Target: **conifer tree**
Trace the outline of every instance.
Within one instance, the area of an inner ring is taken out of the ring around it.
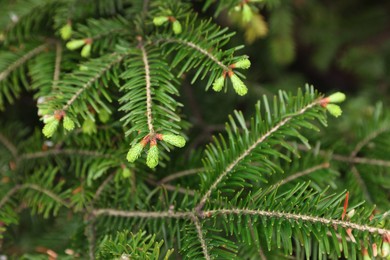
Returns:
[[[251,75],[262,73],[252,59],[250,48],[241,47],[269,34],[269,53],[275,68],[291,63],[296,56],[292,26],[292,4],[273,0],[178,1],[174,0],[58,0],[1,0],[0,5],[0,189],[0,253],[13,259],[158,259],[328,259],[386,259],[390,256],[389,198],[390,176],[390,123],[389,108],[381,104],[364,106],[340,91],[321,93],[308,83],[299,87],[261,93]],[[342,58],[347,67],[351,57]],[[234,28],[228,28],[225,18]],[[240,32],[236,38],[234,29]]]

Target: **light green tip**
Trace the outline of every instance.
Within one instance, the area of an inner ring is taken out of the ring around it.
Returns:
[[[342,114],[342,112],[341,108],[337,105],[332,104],[328,104],[326,107],[326,108],[330,114],[337,118],[338,117]]]
[[[337,92],[333,94],[328,97],[330,103],[339,103],[343,102],[346,98],[346,95],[344,93],[340,92]]]
[[[67,116],[65,116],[63,120],[63,126],[66,130],[70,131],[74,129],[75,125],[75,124],[72,119],[71,119]]]
[[[243,6],[242,13],[243,22],[247,23],[251,21],[253,16],[253,13],[249,5],[248,4],[244,4]]]
[[[223,75],[221,76],[214,81],[213,86],[213,90],[217,92],[221,91],[223,87],[225,78]]]
[[[52,136],[55,132],[58,127],[59,123],[59,121],[55,119],[46,123],[42,131],[43,134],[48,138],[52,137]]]
[[[93,44],[87,44],[82,48],[81,52],[81,56],[85,58],[88,58],[90,56],[91,52],[91,45]]]
[[[245,58],[246,59],[242,59],[237,62],[234,64],[235,68],[248,69],[251,65],[251,63],[249,59]]]
[[[63,26],[60,30],[60,34],[62,39],[65,40],[71,39],[70,38],[72,34],[72,27],[70,23],[67,23],[67,24]]]
[[[166,16],[157,16],[159,17],[155,17],[153,20],[154,25],[159,26],[160,26],[167,22],[169,18]]]
[[[238,95],[243,96],[246,94],[247,94],[248,89],[247,88],[245,85],[237,75],[233,74],[230,78],[232,82],[234,90],[235,90]]]
[[[133,162],[137,159],[138,159],[141,154],[142,151],[144,147],[141,143],[139,143],[135,145],[128,151],[127,157],[126,157],[128,161],[132,163]]]
[[[89,135],[97,132],[97,129],[96,124],[92,119],[88,118],[84,121],[84,122],[82,126],[82,132],[86,134],[90,134]]]
[[[66,45],[66,47],[70,50],[75,50],[80,48],[81,47],[85,45],[85,40],[81,39],[82,40],[75,40],[69,41]]]
[[[128,178],[131,177],[132,173],[126,166],[125,169],[124,167],[122,171],[122,175],[124,178]]]
[[[162,138],[164,141],[170,144],[180,148],[185,146],[186,141],[183,136],[178,135],[168,134],[164,134]]]
[[[147,157],[146,163],[148,167],[153,169],[154,168],[158,165],[159,155],[159,151],[157,147],[157,145],[152,145],[154,146],[151,146],[148,152]]]
[[[182,27],[179,21],[177,20],[173,22],[173,30],[175,34],[180,34],[182,31]]]

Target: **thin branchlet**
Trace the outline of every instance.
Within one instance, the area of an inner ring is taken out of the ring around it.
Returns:
[[[216,189],[218,185],[226,176],[230,172],[245,158],[260,144],[286,124],[293,118],[300,115],[304,114],[307,110],[319,104],[319,100],[316,100],[301,109],[296,113],[285,118],[278,123],[268,131],[260,137],[249,147],[239,156],[230,164],[224,170],[218,177],[205,193],[196,208],[200,212],[209,197],[210,197],[212,192]]]

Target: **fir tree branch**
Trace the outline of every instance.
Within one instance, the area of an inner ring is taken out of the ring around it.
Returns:
[[[307,169],[293,174],[282,180],[273,186],[279,186],[283,185],[287,183],[303,176],[308,175],[319,170],[329,168],[330,164],[327,162],[325,162]]]
[[[386,167],[390,167],[390,161],[373,158],[355,157],[351,158],[350,156],[346,156],[338,154],[328,154],[330,153],[324,150],[319,150],[318,153],[321,156],[326,157],[330,157],[330,159],[343,162],[355,164],[367,164]],[[299,150],[305,151],[309,151],[310,149],[303,145],[299,144],[295,144]]]
[[[13,72],[16,69],[24,64],[29,60],[40,53],[46,50],[46,48],[50,45],[47,43],[43,43],[45,44],[40,45],[37,47],[28,52],[22,56],[17,60],[7,67],[7,69],[0,73],[0,81],[1,81],[7,78],[9,74]]]
[[[232,214],[241,215],[253,215],[284,219],[289,220],[301,221],[305,222],[318,223],[326,225],[330,225],[345,228],[351,228],[351,229],[363,232],[368,232],[372,234],[386,235],[390,235],[390,230],[375,227],[366,225],[362,225],[351,222],[343,221],[341,220],[329,219],[322,217],[317,217],[313,216],[290,213],[273,211],[257,210],[243,209],[236,208],[234,209],[221,209],[205,211],[201,214],[204,218],[216,215],[228,215]]]
[[[258,253],[261,260],[267,260],[267,259],[260,244],[256,244],[258,248]],[[252,222],[250,218],[249,221],[249,227],[252,239],[255,241],[257,239],[259,239],[255,237],[255,235]]]
[[[199,220],[198,217],[194,216],[193,215],[192,220],[195,225],[196,230],[197,232],[198,238],[201,244],[203,254],[206,260],[210,260],[211,258],[208,252],[208,248],[205,240],[203,236],[203,233],[201,225]]]
[[[189,218],[193,216],[193,212],[176,212],[169,210],[171,211],[125,211],[121,210],[111,209],[107,208],[109,209],[94,209],[92,210],[92,214],[97,217],[97,216],[104,215],[120,217],[124,217],[131,218],[135,217],[140,218],[175,218],[180,219],[185,218]]]
[[[389,131],[390,131],[390,127],[382,127],[373,132],[361,141],[356,145],[354,150],[351,153],[350,157],[356,157],[357,153],[366,145],[372,140],[374,139],[381,134],[386,132]]]
[[[102,183],[98,188],[95,193],[93,197],[93,201],[91,202],[95,202],[100,196],[104,189],[107,185],[113,178],[115,176],[115,172],[113,173],[111,173]]]
[[[140,41],[139,47],[142,53],[142,57],[144,65],[145,72],[146,92],[146,109],[147,121],[149,132],[149,133],[152,137],[154,134],[153,120],[152,113],[152,107],[151,86],[150,70],[147,53],[144,46],[142,42]]]
[[[56,88],[57,84],[58,81],[60,77],[60,73],[62,57],[62,50],[63,52],[62,46],[60,42],[56,42],[56,54],[54,70],[53,79],[53,88]]]
[[[54,149],[52,150],[42,151],[30,153],[22,154],[20,157],[21,160],[27,160],[40,158],[49,156],[64,155],[74,155],[89,156],[107,158],[112,158],[112,155],[108,154],[101,153],[96,151],[85,150],[67,149]]]
[[[194,169],[190,169],[182,171],[177,172],[169,175],[162,179],[157,183],[162,184],[163,184],[182,177],[195,174],[203,170],[205,168],[196,168]]]
[[[0,142],[11,152],[12,156],[16,159],[18,158],[18,152],[16,146],[7,138],[2,134],[0,132]]]
[[[232,171],[237,164],[251,153],[251,151],[264,141],[270,136],[277,131],[283,126],[288,123],[291,119],[295,117],[303,114],[309,109],[319,104],[319,100],[315,100],[315,101],[307,105],[297,112],[284,118],[272,128],[263,135],[257,139],[257,140],[229,165],[226,168],[218,177],[203,196],[200,201],[196,208],[197,211],[201,211],[208,198],[211,196],[212,191],[216,189],[217,185],[221,182],[228,173]]]
[[[339,161],[356,164],[368,164],[373,165],[386,167],[390,167],[390,161],[372,158],[368,158],[356,157],[350,158],[349,156],[345,156],[336,154],[332,154],[332,159]]]
[[[7,193],[2,199],[0,202],[0,209],[4,206],[7,201],[16,193],[21,190],[26,189],[32,189],[42,193],[50,197],[54,200],[68,208],[71,208],[71,205],[62,199],[57,195],[51,191],[41,187],[35,184],[25,183],[27,184],[17,185],[15,186],[9,191]]]
[[[111,69],[113,66],[121,62],[128,55],[124,54],[120,54],[114,53],[112,55],[114,60],[101,70],[97,72],[97,74],[89,80],[72,96],[63,107],[62,110],[65,111],[67,110],[78,97],[94,83],[104,75],[104,73]],[[114,57],[117,56],[116,58]]]
[[[368,202],[372,203],[372,200],[364,181],[361,176],[359,172],[355,166],[352,166],[351,171],[357,182],[361,188],[364,195],[364,196]]]
[[[175,43],[187,46],[199,52],[204,55],[215,63],[225,71],[229,71],[230,70],[228,66],[224,65],[219,59],[210,52],[197,45],[194,43],[193,42],[180,39],[168,38],[159,38],[156,42],[156,43],[163,42],[171,43]]]

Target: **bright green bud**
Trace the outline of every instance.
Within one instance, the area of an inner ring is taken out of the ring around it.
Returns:
[[[42,132],[46,137],[50,138],[55,132],[60,122],[53,117],[54,119],[45,124],[44,128],[43,128]]]
[[[127,160],[132,163],[140,156],[142,151],[144,147],[145,146],[141,143],[137,143],[139,144],[134,145],[129,151],[127,155]]]
[[[180,34],[182,31],[182,27],[179,21],[177,20],[176,19],[173,23],[173,30],[175,34]]]
[[[367,254],[369,253],[365,254],[363,257],[363,260],[372,260],[370,256]]]
[[[347,213],[348,218],[350,219],[354,216],[355,212],[355,209],[353,209]]]
[[[96,124],[92,119],[89,118],[85,120],[82,126],[82,132],[86,134],[89,134],[96,133],[97,129]]]
[[[75,125],[75,124],[72,119],[71,119],[67,116],[65,116],[63,120],[63,126],[66,130],[70,131],[74,129]]]
[[[384,241],[382,245],[381,252],[382,257],[386,258],[386,257],[390,256],[390,243],[386,241]]]
[[[132,174],[130,170],[130,168],[129,170],[126,166],[125,168],[123,168],[122,172],[122,176],[125,178],[129,178]]]
[[[245,95],[247,92],[247,87],[245,85],[237,75],[234,74],[230,76],[231,82],[232,80],[233,87],[237,94],[241,96]]]
[[[81,39],[82,40],[73,40],[67,43],[66,46],[69,50],[74,50],[78,49],[83,46],[85,45],[85,40]]]
[[[109,120],[110,116],[110,115],[106,110],[102,109],[99,113],[98,115],[99,119],[102,123],[105,123]]]
[[[159,26],[160,26],[167,22],[170,19],[166,16],[157,16],[159,17],[155,17],[153,20],[154,25]]]
[[[341,108],[337,105],[331,104],[327,104],[326,108],[329,112],[332,115],[337,118],[338,117],[342,114],[342,112]]]
[[[243,18],[243,22],[247,23],[251,21],[253,16],[253,13],[249,5],[248,4],[244,4],[243,7],[242,12]]]
[[[152,145],[154,146],[151,146],[148,152],[147,157],[146,163],[149,168],[155,168],[158,164],[159,151],[157,147],[157,145]]]
[[[62,38],[62,39],[66,40],[70,39],[70,38],[72,34],[72,28],[71,23],[67,23],[67,24],[63,26],[60,30],[60,34]]]
[[[50,115],[51,116],[46,115],[44,117],[43,115],[43,120],[44,124],[46,124],[52,121],[56,120],[54,116]]]
[[[213,86],[213,90],[217,92],[221,91],[223,87],[225,78],[223,75],[221,76],[214,81]]]
[[[337,92],[333,94],[329,96],[328,95],[328,99],[330,103],[339,103],[343,102],[346,98],[346,95],[345,94],[340,92]]]
[[[163,140],[168,143],[177,147],[181,147],[180,148],[185,146],[186,141],[183,137],[179,135],[167,134],[163,134],[162,139]]]
[[[88,58],[90,56],[91,52],[91,45],[93,44],[87,44],[82,48],[81,52],[81,56],[85,58]]]
[[[88,71],[89,70],[88,66],[82,65],[80,65],[79,68],[80,71]]]
[[[248,69],[251,65],[251,63],[249,59],[245,58],[246,59],[242,59],[237,62],[234,64],[234,68]]]

